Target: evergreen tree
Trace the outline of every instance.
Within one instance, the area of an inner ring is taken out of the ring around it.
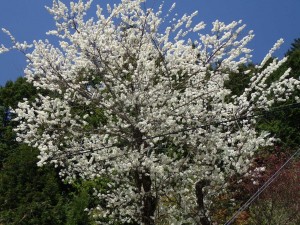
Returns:
[[[15,134],[13,130],[18,124],[12,120],[14,116],[11,112],[10,108],[16,108],[19,101],[21,101],[25,98],[31,101],[38,95],[36,89],[23,78],[19,78],[15,82],[9,81],[4,87],[0,87],[0,114],[1,118],[0,131],[0,224],[6,224],[10,225],[14,224],[23,225],[70,225],[91,224],[88,215],[83,210],[89,206],[90,198],[86,191],[79,186],[77,186],[76,190],[69,185],[64,184],[58,176],[58,171],[51,165],[47,165],[43,167],[37,167],[38,157],[38,150],[24,144],[20,144],[15,141]],[[80,213],[77,209],[80,208]]]
[[[292,149],[299,147],[300,141],[299,131],[300,129],[300,105],[296,99],[299,99],[300,91],[296,89],[292,94],[291,92],[291,98],[285,102],[275,105],[275,107],[282,107],[286,106],[287,107],[280,110],[269,111],[271,112],[267,114],[260,120],[259,126],[261,130],[267,130],[271,132],[274,136],[280,139],[280,142],[277,144],[284,146],[283,149],[287,150],[287,148]],[[281,73],[289,68],[292,70],[288,78],[292,78],[299,79],[300,75],[300,39],[298,38],[291,44],[291,48],[287,51],[286,55],[288,58],[286,62],[275,72],[272,75],[269,79],[269,83],[279,78]]]

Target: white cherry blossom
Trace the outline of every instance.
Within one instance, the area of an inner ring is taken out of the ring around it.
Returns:
[[[96,18],[86,19],[87,11],[91,5],[91,1],[70,2],[69,7],[60,1],[53,1],[53,6],[48,8],[56,23],[56,29],[47,33],[58,37],[59,46],[47,41],[34,41],[32,46],[17,42],[9,32],[4,30],[12,38],[13,48],[2,46],[0,52],[15,48],[25,53],[28,61],[25,72],[27,80],[43,92],[32,102],[24,100],[15,111],[19,123],[17,140],[40,149],[39,164],[52,163],[61,169],[60,176],[69,182],[80,177],[84,179],[108,179],[109,191],[95,190],[95,196],[107,203],[89,211],[101,222],[104,217],[110,219],[108,223],[133,221],[142,224],[210,224],[210,210],[217,196],[226,190],[228,178],[236,174],[246,173],[254,153],[261,146],[271,145],[273,140],[267,133],[258,133],[255,128],[256,120],[254,116],[257,110],[269,110],[274,103],[286,101],[292,91],[300,86],[299,80],[288,78],[289,70],[285,72],[281,78],[270,85],[265,84],[267,79],[286,59],[275,59],[269,64],[265,65],[282,41],[277,42],[255,72],[245,71],[252,76],[250,84],[240,96],[231,96],[231,92],[225,85],[230,72],[237,72],[240,65],[250,62],[251,52],[247,45],[254,35],[251,31],[243,36],[245,28],[241,21],[226,24],[219,21],[214,22],[210,33],[204,34],[205,23],[197,21],[197,13],[172,18],[174,6],[164,15],[162,6],[157,10],[144,8],[144,0],[123,0],[119,5],[107,6],[108,15],[101,5],[97,7]]]

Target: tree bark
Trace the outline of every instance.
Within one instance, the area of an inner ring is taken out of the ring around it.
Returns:
[[[154,219],[153,220],[157,204],[157,198],[151,194],[152,181],[150,176],[150,172],[149,168],[140,168],[135,171],[135,179],[136,185],[140,193],[144,193],[143,197],[142,198],[142,223],[145,225],[153,225],[155,224]],[[133,131],[133,136],[135,140],[137,147],[139,147],[143,144],[147,145],[143,139],[143,135],[138,129],[134,128]]]
[[[209,181],[207,180],[201,180],[196,183],[195,188],[196,195],[198,208],[199,212],[200,223],[197,225],[211,225],[211,223],[209,219],[205,214],[205,210],[204,197],[203,188],[209,184]]]
[[[142,211],[143,213],[143,217],[142,222],[146,225],[154,225],[154,219],[153,219],[157,204],[157,201],[156,197],[152,196],[151,192],[151,188],[152,182],[149,174],[147,174],[143,173],[142,176],[143,190],[144,188],[145,194],[143,198],[143,207]]]
[[[140,193],[144,192],[144,196],[142,198],[142,223],[145,225],[154,225],[154,219],[153,219],[157,204],[157,198],[151,194],[151,187],[152,183],[150,175],[147,173],[150,171],[141,172],[137,170],[135,173],[135,176],[136,184]]]

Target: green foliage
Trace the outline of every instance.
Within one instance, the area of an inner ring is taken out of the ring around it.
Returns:
[[[291,108],[289,105],[297,103],[293,100],[296,96],[300,97],[300,91],[295,91],[291,97],[291,100],[276,106],[289,106],[283,110],[273,111],[265,115],[265,117],[261,119],[259,126],[260,129],[269,131],[273,135],[281,140],[280,145],[291,148],[294,148],[300,144],[300,138],[299,134],[300,126],[300,105],[295,105]],[[296,39],[291,48],[287,54],[288,58],[286,62],[271,76],[270,81],[275,80],[285,71],[289,68],[291,69],[290,77],[299,78],[300,76],[300,39]]]
[[[25,78],[19,77],[15,82],[9,81],[8,81],[4,87],[0,87],[0,105],[7,107],[9,106],[13,108],[16,108],[19,101],[24,100],[22,99],[27,98],[29,100],[33,100],[36,96],[37,95],[37,91],[30,83],[26,82]]]
[[[300,38],[295,39],[294,41],[291,45],[291,47],[288,51],[286,55],[290,55],[300,50]]]
[[[20,78],[15,82],[8,81],[5,87],[0,87],[0,116],[1,120],[0,129],[0,224],[13,225],[13,224],[24,225],[63,225],[67,224],[72,225],[91,225],[93,224],[88,215],[84,209],[90,206],[91,198],[90,188],[86,188],[86,185],[81,186],[77,185],[75,189],[69,185],[64,184],[58,176],[58,171],[50,165],[41,168],[37,167],[38,157],[38,150],[25,145],[21,145],[15,141],[15,134],[13,129],[17,124],[10,119],[14,118],[9,109],[17,107],[18,102],[26,98],[30,101],[34,99],[38,93],[24,78]]]
[[[289,225],[299,225],[300,221],[300,220],[295,218],[295,211],[291,212],[291,210],[284,205],[281,205],[280,203],[270,200],[269,201],[265,200],[261,200],[259,204],[255,204],[250,210],[250,217],[247,224],[250,225],[280,225],[284,224]]]
[[[286,147],[293,148],[300,145],[300,136],[298,135],[300,128],[300,104],[294,106],[295,102],[296,104],[295,97],[300,96],[300,91],[295,90],[288,102],[282,103],[274,105],[274,109],[267,113],[262,117],[259,118],[258,129],[270,132],[272,136],[280,139],[280,142],[276,144],[278,144]],[[292,68],[289,77],[300,78],[300,39],[296,39],[291,48],[286,55],[288,58],[286,62],[267,79],[267,85],[279,79],[279,78],[288,68]],[[229,73],[229,80],[225,82],[226,87],[231,90],[231,95],[241,95],[249,83],[251,76],[251,74],[257,70],[253,64],[248,64],[240,67],[238,73]],[[276,110],[277,106],[282,108],[280,110]],[[247,75],[244,71],[248,71]],[[270,58],[269,63],[272,61]],[[265,67],[269,64],[267,63]],[[292,107],[289,105],[293,105]]]
[[[37,160],[37,151],[24,145],[20,145],[7,157],[3,165],[0,175],[0,222],[7,224],[51,224],[64,224],[65,219],[63,214],[65,201],[65,197],[62,191],[62,185],[55,170],[50,166],[39,168],[36,166]]]
[[[11,121],[11,117],[10,108],[14,108],[17,107],[18,102],[24,98],[33,99],[36,95],[36,91],[33,86],[26,82],[24,78],[18,78],[15,82],[9,81],[6,83],[5,87],[0,87],[0,122],[1,120],[0,127],[0,168],[2,168],[4,160],[8,157],[9,153],[14,150],[17,146],[15,139],[15,134],[12,127],[16,125]]]
[[[18,78],[15,82],[8,81],[6,86],[0,88],[0,114],[1,118],[0,131],[0,158],[1,156],[0,166],[0,223],[9,224],[22,224],[26,225],[35,224],[64,224],[65,218],[64,214],[66,201],[66,195],[63,190],[63,185],[57,175],[57,172],[50,166],[39,168],[37,166],[38,156],[38,151],[25,145],[19,145],[15,140],[15,135],[13,128],[17,125],[10,119],[14,118],[9,109],[17,107],[18,102],[25,98],[30,100],[34,99],[37,93],[35,89],[22,78]]]
[[[262,130],[267,130],[270,134],[281,140],[278,143],[278,144],[287,148],[294,148],[300,145],[300,140],[299,132],[300,128],[300,108],[290,108],[288,107],[283,110],[270,112],[260,119],[260,124],[259,122],[258,128]],[[291,100],[289,103],[292,104]]]
[[[108,188],[107,187],[107,180],[103,179],[96,179],[92,181],[86,181],[80,180],[73,184],[72,184],[75,189],[75,191],[71,193],[72,202],[68,205],[67,217],[67,221],[66,224],[69,225],[84,225],[89,224],[93,225],[94,223],[92,216],[93,215],[89,216],[87,211],[85,210],[92,207],[96,207],[98,203],[97,198],[94,198],[94,188],[98,187],[96,188],[99,190]]]
[[[251,73],[249,73],[245,74],[245,71],[254,71],[255,69],[255,65],[251,64],[247,64],[249,65],[244,65],[239,68],[239,72],[237,73],[230,72],[229,75],[229,80],[225,81],[225,86],[231,90],[231,95],[241,95],[246,87],[247,87],[250,81],[251,75]]]

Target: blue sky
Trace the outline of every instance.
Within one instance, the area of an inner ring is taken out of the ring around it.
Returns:
[[[300,0],[202,0],[166,0],[167,5],[175,1],[177,5],[176,9],[177,14],[190,13],[196,10],[200,12],[198,13],[197,20],[206,22],[208,24],[217,19],[228,23],[234,20],[238,20],[242,19],[247,26],[247,30],[254,30],[255,37],[249,46],[253,51],[253,62],[259,62],[273,45],[279,38],[284,38],[285,43],[277,53],[277,56],[282,57],[289,47],[292,42],[295,38],[300,38]],[[53,0],[10,0],[8,1],[2,1],[0,7],[0,26],[9,30],[20,41],[28,41],[49,38],[44,34],[55,26],[51,16],[44,7],[46,5],[50,6]],[[0,85],[4,85],[9,80],[14,80],[18,77],[23,75],[23,71],[26,65],[25,56],[13,50],[12,52],[0,55]],[[114,3],[119,0],[94,0],[94,4],[101,4],[105,5],[109,2]],[[8,44],[8,39],[2,32],[0,35],[0,43]],[[157,4],[161,1],[156,0]]]

